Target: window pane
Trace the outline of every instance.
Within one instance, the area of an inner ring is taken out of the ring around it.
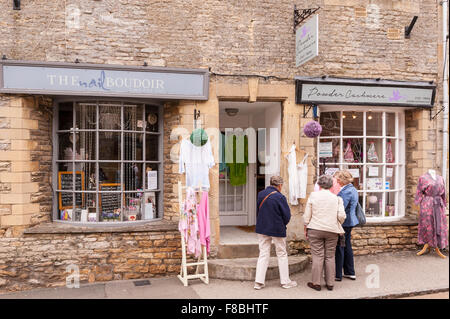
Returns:
[[[241,196],[237,196],[236,199],[236,211],[243,211],[243,205],[244,205],[243,201],[243,197]]]
[[[366,202],[366,215],[369,217],[378,217],[382,216],[383,207],[382,206],[382,193],[367,193]]]
[[[363,139],[361,138],[353,138],[351,139],[345,139],[343,143],[344,143],[343,154],[343,161],[347,163],[363,163],[363,156],[362,158],[363,150]]]
[[[394,192],[386,192],[386,203],[385,216],[395,216],[395,212],[396,208],[395,206],[396,200],[396,193]]]
[[[383,162],[383,151],[382,153],[383,147],[383,140],[381,139],[367,139],[366,150],[367,148],[367,162],[370,163],[379,163]]]
[[[382,172],[383,166],[369,165],[367,166],[366,177],[366,186],[367,190],[383,190],[384,188],[382,184],[383,181],[382,176]]]
[[[71,192],[57,192],[58,202],[58,219],[60,220],[71,221],[73,217],[73,211],[74,207],[73,202],[73,193]]]
[[[91,160],[96,160],[96,151],[97,153],[96,144],[96,132],[94,131],[92,131],[87,132],[80,132],[79,134],[80,138],[77,142],[77,147],[80,151],[80,156],[82,159]]]
[[[124,160],[143,160],[143,134],[137,133],[124,133]]]
[[[117,184],[116,186],[120,188],[120,181],[121,177],[120,172],[120,163],[99,163],[99,174],[100,188],[107,185],[103,185],[104,184]]]
[[[159,130],[159,122],[160,120],[158,114],[158,107],[156,106],[146,105],[146,112],[145,117],[146,125],[146,131],[151,132],[158,132]]]
[[[124,173],[123,180],[125,188],[125,190],[138,190],[142,189],[143,185],[142,184],[142,165],[144,164],[134,163],[124,163]]]
[[[340,134],[340,113],[339,111],[337,112],[321,112],[320,115],[320,123],[322,127],[322,131],[321,135],[324,136],[339,136]]]
[[[72,101],[67,103],[60,103],[59,106],[59,115],[58,113],[59,118],[58,129],[61,130],[69,130],[73,128],[73,105]]]
[[[122,220],[121,207],[121,193],[108,193],[100,192],[99,194],[100,222],[116,222]],[[101,188],[104,190],[117,190],[117,187],[114,185],[106,185]]]
[[[144,195],[142,207],[142,219],[145,220],[149,220],[160,217],[158,215],[158,199],[159,193],[157,192],[145,192]]]
[[[121,160],[121,133],[117,132],[99,132],[99,148],[100,146],[99,159],[102,160]]]
[[[388,136],[395,137],[395,113],[386,113],[386,135]]]
[[[363,179],[364,175],[363,166],[361,165],[343,165],[343,169],[347,169],[351,174],[354,180],[353,179],[353,184],[357,190],[363,190]]]
[[[363,113],[361,112],[343,112],[343,136],[363,136]]]
[[[396,144],[396,140],[390,139],[386,139],[386,163],[394,163],[396,159],[395,158],[395,153],[396,149],[395,148]]]
[[[382,136],[383,118],[382,120],[383,113],[381,112],[367,112],[366,115],[367,116],[366,121],[366,136]]]
[[[226,199],[226,211],[233,212],[231,211],[235,211],[234,202],[234,196],[227,196]]]
[[[104,103],[99,105],[99,129],[116,130],[121,130],[121,105]]]
[[[219,209],[221,212],[226,211],[225,204],[225,197],[221,196],[219,196]]]
[[[96,108],[97,108],[96,104],[88,103],[77,103],[76,106],[76,127],[80,129],[86,129],[95,130],[96,128],[96,122],[97,124],[96,117],[97,113]]]
[[[149,161],[158,161],[159,144],[158,139],[159,141],[159,136],[146,134],[146,160]]]
[[[387,166],[386,169],[386,183],[385,188],[388,189],[396,189],[397,186],[395,182],[396,174],[396,167],[394,166]]]
[[[340,139],[338,138],[328,139],[324,139],[320,138],[319,141],[318,150],[319,148],[319,159],[320,163],[339,163],[340,161]]]
[[[143,112],[143,106],[141,105],[124,105],[124,130],[141,131],[142,131],[144,127]]]
[[[235,193],[235,188],[236,187],[232,186],[228,181],[226,187],[227,191],[227,195],[233,195],[234,197]]]

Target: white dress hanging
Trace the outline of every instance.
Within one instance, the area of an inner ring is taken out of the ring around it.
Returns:
[[[308,154],[305,154],[305,155],[301,163],[297,165],[299,184],[300,188],[299,197],[297,198],[306,198],[306,192],[308,176],[308,171],[307,160]]]
[[[288,163],[289,187],[289,203],[292,205],[298,205],[298,198],[302,198],[301,195],[302,190],[300,180],[300,168],[297,164],[296,153],[296,147],[294,143],[286,156]]]

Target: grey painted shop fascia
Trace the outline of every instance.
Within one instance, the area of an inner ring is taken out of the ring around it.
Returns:
[[[15,60],[0,60],[0,93],[59,95],[133,98],[191,100],[209,100],[209,69],[194,69],[112,65],[76,63],[23,61]]]
[[[325,104],[348,105],[389,106],[433,108],[436,92],[436,85],[431,82],[407,81],[399,81],[380,79],[365,79],[324,77],[295,77],[296,93],[296,104]]]

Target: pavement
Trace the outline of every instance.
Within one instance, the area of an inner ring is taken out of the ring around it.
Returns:
[[[340,282],[336,282],[333,292],[324,288],[319,292],[307,287],[307,283],[311,278],[311,268],[310,264],[303,272],[291,275],[291,279],[297,281],[298,286],[290,289],[282,289],[278,279],[266,281],[266,287],[258,291],[253,289],[253,282],[223,280],[210,278],[209,285],[197,279],[190,280],[188,286],[184,287],[178,277],[149,278],[150,285],[136,286],[135,283],[143,280],[116,281],[88,284],[81,284],[79,288],[65,288],[67,287],[38,289],[12,293],[0,294],[0,299],[359,299],[388,298],[439,298],[448,299],[449,283],[449,258],[443,259],[439,257],[433,252],[417,257],[415,251],[404,251],[403,252],[387,253],[355,257],[355,267],[357,279],[353,281],[345,278]]]

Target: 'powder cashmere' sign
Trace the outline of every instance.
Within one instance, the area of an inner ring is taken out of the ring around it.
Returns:
[[[322,104],[363,105],[428,107],[432,107],[434,103],[435,91],[435,86],[427,82],[405,82],[381,80],[375,80],[327,79],[308,79],[296,77],[296,103],[301,104]]]
[[[39,63],[19,61],[0,61],[0,92],[9,93],[17,93],[63,95],[109,96],[177,99],[187,99],[208,100],[209,75],[208,70],[200,69],[184,69],[140,67],[62,63]]]

